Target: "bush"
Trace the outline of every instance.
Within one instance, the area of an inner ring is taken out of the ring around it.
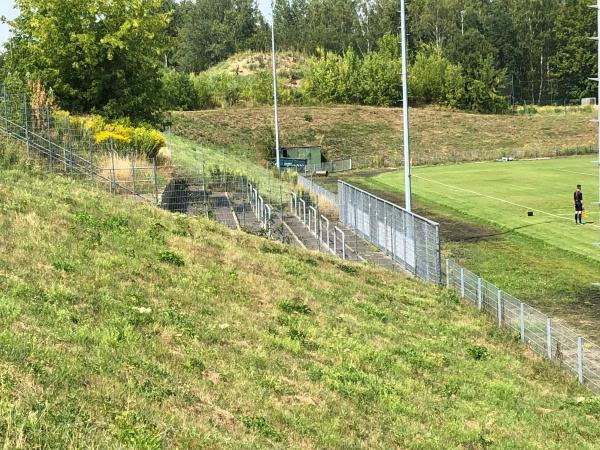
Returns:
[[[113,122],[108,122],[100,116],[73,117],[67,112],[58,110],[53,112],[53,119],[59,128],[64,128],[68,126],[75,132],[91,134],[97,144],[111,145],[118,154],[125,155],[142,155],[150,159],[155,158],[162,147],[166,146],[166,141],[162,133],[148,126],[133,127],[128,119],[123,119]]]
[[[162,96],[165,109],[170,110],[190,110],[197,109],[199,103],[196,90],[193,82],[189,75],[172,70],[165,70],[162,75]]]
[[[166,250],[159,253],[159,261],[179,267],[186,265],[182,256],[170,250]]]
[[[214,95],[213,88],[210,78],[205,74],[201,74],[197,75],[193,75],[190,77],[195,91],[197,106],[200,109],[209,109],[213,108],[217,106]]]
[[[267,126],[261,130],[259,135],[255,142],[256,153],[260,155],[265,161],[272,161],[276,156],[276,144],[275,133],[273,127]]]
[[[465,95],[464,86],[465,82],[461,65],[451,64],[449,60],[443,56],[440,48],[433,45],[429,45],[422,48],[417,54],[415,61],[410,70],[410,80],[411,94],[420,101],[426,103],[431,103],[448,104],[449,106],[458,107],[463,100]]]

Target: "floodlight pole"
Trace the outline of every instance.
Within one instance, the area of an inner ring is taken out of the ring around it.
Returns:
[[[405,183],[405,208],[408,212],[412,212],[412,204],[410,154],[409,120],[408,101],[407,59],[406,33],[405,0],[401,0],[401,36],[402,58],[402,71],[403,93],[403,127],[404,149],[404,161]]]
[[[277,79],[276,56],[275,33],[275,12],[274,8],[275,4],[275,0],[272,0],[271,4],[272,18],[271,34],[272,46],[272,70],[273,82],[274,104],[274,124],[275,132],[276,154],[276,162],[278,173],[280,170],[280,152],[279,129],[278,106],[278,83]]]
[[[598,82],[598,98],[596,103],[597,105],[597,112],[598,116],[596,121],[598,126],[598,159],[596,163],[598,167],[598,177],[599,181],[598,192],[598,202],[596,203],[600,208],[600,0],[597,0],[596,5],[590,5],[591,8],[595,8],[597,11],[597,35],[590,39],[596,40],[598,45],[597,50],[598,73],[596,77],[591,79]],[[594,245],[600,246],[600,242]]]
[[[598,134],[598,159],[597,163],[598,169],[598,205],[600,209],[600,0],[597,0],[596,8],[597,12],[597,34],[596,38],[598,45],[597,50],[598,76],[598,93],[597,110],[598,118],[597,116]],[[600,243],[596,244],[600,246]]]

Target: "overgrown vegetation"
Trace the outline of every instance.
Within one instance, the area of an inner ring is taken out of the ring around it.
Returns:
[[[6,446],[62,448],[69,447],[199,448],[216,447],[291,448],[390,448],[474,448],[495,445],[516,448],[594,448],[599,443],[600,407],[598,401],[557,368],[533,357],[516,342],[452,295],[374,267],[349,264],[342,271],[339,260],[270,243],[268,252],[261,251],[265,241],[239,232],[231,232],[212,222],[174,215],[143,205],[119,200],[80,184],[17,167],[3,157],[0,181],[0,223],[4,233],[0,245],[0,367],[0,429]],[[161,255],[170,261],[185,260],[183,265],[160,261]]]

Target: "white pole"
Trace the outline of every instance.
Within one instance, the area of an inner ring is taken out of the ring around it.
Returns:
[[[597,160],[598,168],[598,178],[599,182],[598,189],[598,205],[600,208],[600,0],[598,0],[596,5],[597,13],[597,34],[596,38],[598,46],[597,51],[598,73],[598,99],[597,103],[598,123],[598,162]],[[600,216],[599,219],[600,222]]]
[[[407,68],[406,28],[405,7],[405,0],[401,0],[401,36],[402,58],[403,97],[403,126],[404,148],[405,190],[405,208],[408,212],[412,212],[411,174],[410,161],[409,117],[408,104],[408,91]]]
[[[271,36],[272,38],[272,67],[274,103],[274,124],[275,130],[276,152],[276,158],[277,170],[280,171],[280,152],[279,129],[278,106],[278,84],[277,77],[276,56],[275,33],[275,25],[274,21],[275,17],[275,0],[272,0],[271,4],[272,16]]]

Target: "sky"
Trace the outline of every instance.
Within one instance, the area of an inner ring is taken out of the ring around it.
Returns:
[[[16,17],[16,12],[13,8],[12,1],[0,0],[0,16],[5,16],[10,19]],[[4,44],[7,40],[9,36],[9,29],[8,25],[0,23],[0,45]]]
[[[271,0],[257,0],[257,2],[259,9],[265,18],[270,24],[271,20]]]

